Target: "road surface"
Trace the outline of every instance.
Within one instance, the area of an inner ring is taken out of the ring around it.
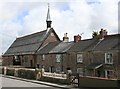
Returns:
[[[21,87],[26,87],[26,89],[28,89],[29,87],[31,87],[31,89],[33,88],[33,89],[35,88],[36,89],[37,88],[37,89],[60,89],[60,88],[52,87],[52,86],[47,86],[48,85],[36,84],[37,83],[25,82],[26,81],[16,80],[16,79],[5,78],[5,77],[2,77],[2,87],[19,87],[18,89]],[[7,88],[2,88],[2,89],[7,89]],[[14,89],[17,89],[17,88],[14,88]],[[24,88],[21,88],[24,89]],[[34,87],[34,88],[33,87]]]

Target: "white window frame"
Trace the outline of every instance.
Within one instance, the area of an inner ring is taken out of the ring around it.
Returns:
[[[105,64],[113,64],[113,54],[111,53],[105,53]],[[112,55],[111,59],[110,57],[109,59],[110,55]],[[109,56],[108,57],[108,55],[109,55]]]
[[[61,54],[56,54],[56,62],[59,63],[61,62],[62,56]]]
[[[77,72],[79,75],[83,75],[84,71],[83,73],[83,68],[77,68]]]
[[[110,77],[113,75],[113,71],[114,70],[105,70],[105,78],[109,78],[108,75],[109,77],[108,71],[111,72],[112,72],[112,75]]]
[[[77,63],[83,63],[83,55],[79,53],[77,55]]]
[[[17,56],[19,55],[14,55],[14,60],[16,61],[20,61],[19,57]]]
[[[18,58],[17,54],[16,56],[15,54],[14,59],[17,60]]]
[[[45,60],[45,55],[43,53],[42,58],[42,60]]]

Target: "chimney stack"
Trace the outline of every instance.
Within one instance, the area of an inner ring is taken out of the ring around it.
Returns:
[[[69,42],[69,37],[67,37],[67,34],[69,33],[64,33],[63,42]]]
[[[79,42],[81,40],[81,36],[78,34],[79,35],[75,35],[74,38],[74,42]]]
[[[101,31],[99,32],[100,36],[100,39],[103,39],[106,35],[107,37],[107,33],[106,29],[101,28]]]

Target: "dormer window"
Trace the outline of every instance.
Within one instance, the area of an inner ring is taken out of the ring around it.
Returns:
[[[112,53],[105,53],[105,64],[113,64],[113,57]]]

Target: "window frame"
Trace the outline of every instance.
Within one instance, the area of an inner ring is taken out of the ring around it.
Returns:
[[[113,54],[111,53],[105,53],[105,64],[113,64]],[[109,56],[112,55],[111,58],[108,58],[108,54]]]
[[[44,62],[45,58],[45,54],[42,55],[42,59]]]
[[[113,75],[113,71],[114,70],[105,70],[105,78],[111,78],[111,76]],[[111,72],[112,72],[112,74],[112,75],[110,75],[109,77],[108,71]]]
[[[17,62],[21,61],[20,60],[20,56],[18,55],[14,55],[14,60]]]
[[[77,53],[77,63],[83,63],[83,54],[79,53]]]
[[[78,69],[77,67],[77,72],[78,74],[83,76],[84,74],[84,68],[79,67]]]
[[[61,67],[59,66],[57,67],[56,67],[55,71],[58,73],[62,72],[61,71]]]
[[[62,59],[62,54],[56,54],[56,63],[60,63]]]

